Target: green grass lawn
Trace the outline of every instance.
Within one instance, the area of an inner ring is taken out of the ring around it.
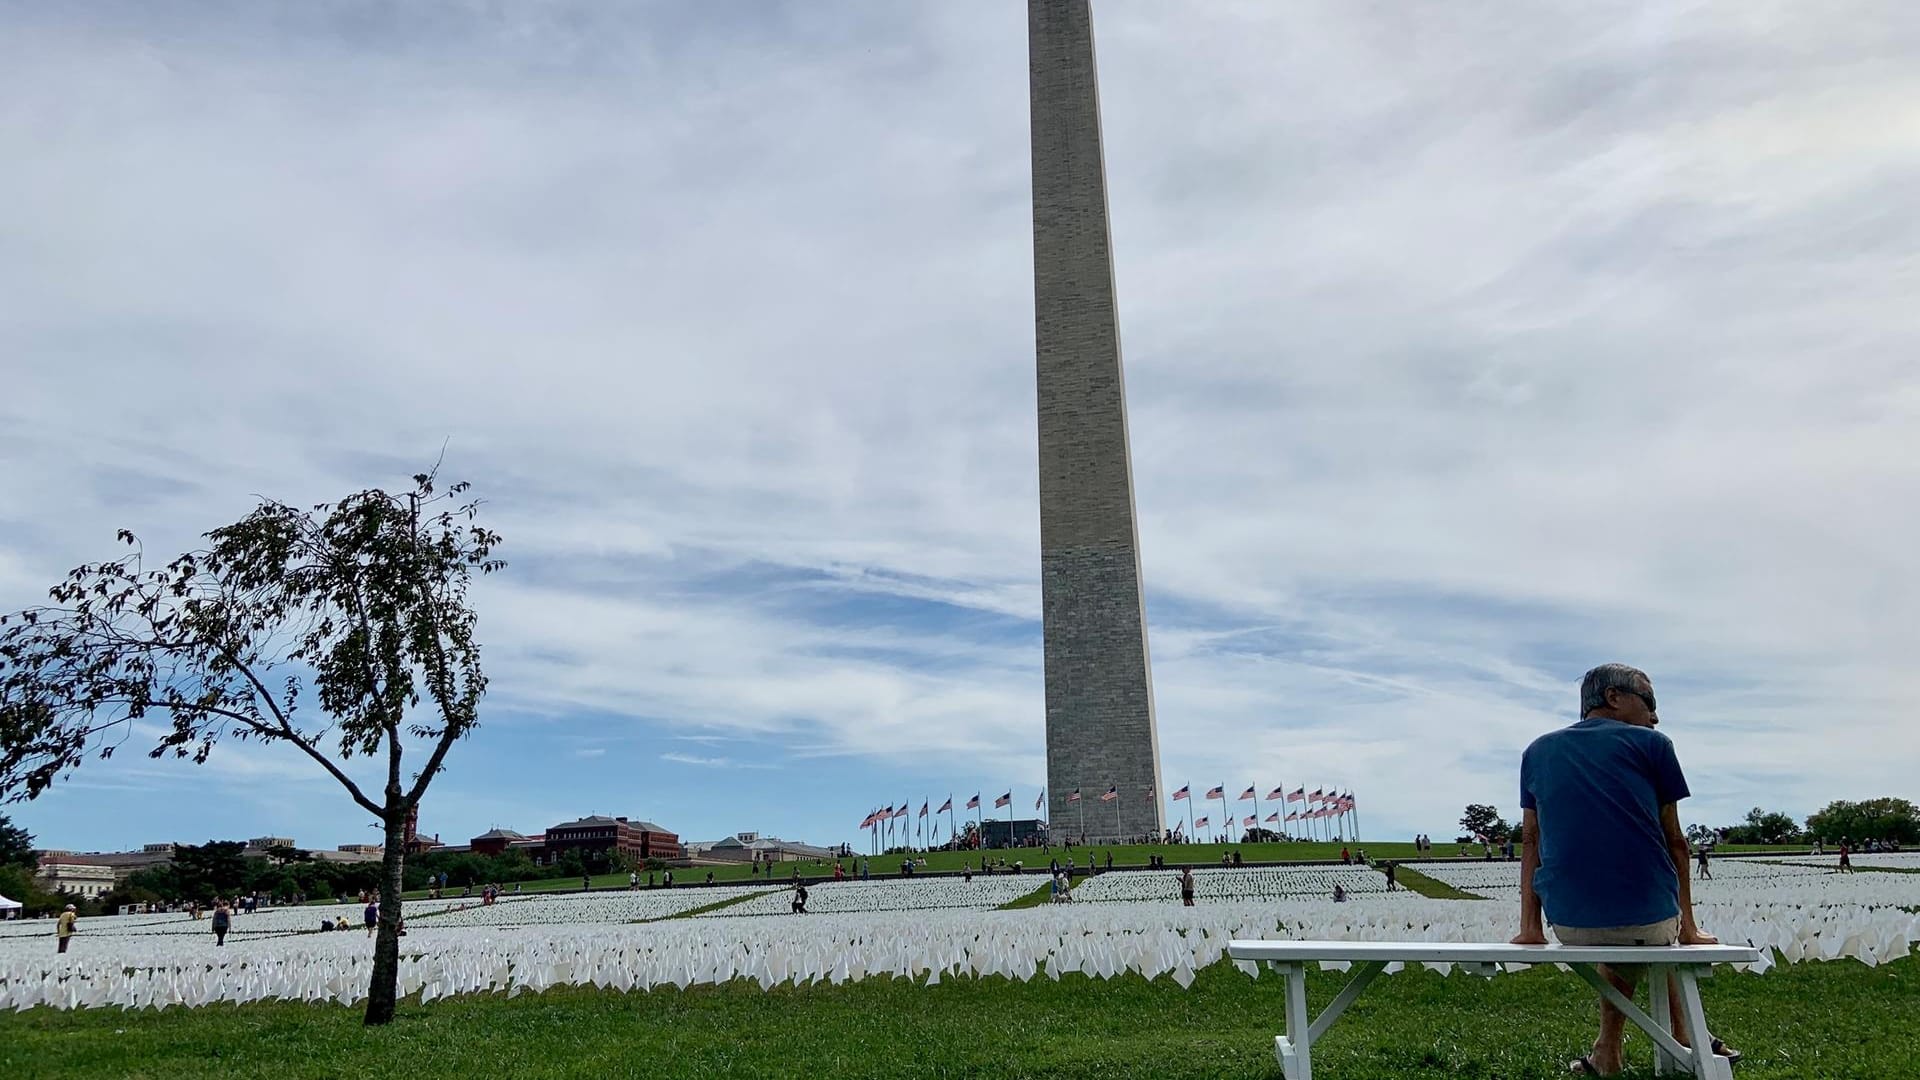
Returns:
[[[0,1016],[0,1078],[295,1078],[804,1077],[1040,1077],[1160,1080],[1280,1077],[1270,1049],[1282,1017],[1281,982],[1270,974],[1254,981],[1227,965],[1214,965],[1189,989],[1130,976],[1103,982],[1074,974],[1057,981],[950,980],[932,988],[894,979],[763,992],[749,984],[625,994],[571,988],[507,999],[497,994],[405,1005],[391,1027],[365,1031],[354,1008],[273,1003],[152,1012],[36,1010]],[[1316,1048],[1316,1074],[1324,1080],[1561,1077],[1567,1061],[1590,1043],[1595,1008],[1591,992],[1572,975],[1543,969],[1489,979],[1414,970],[1378,980]],[[1756,976],[1723,972],[1702,986],[1714,1030],[1747,1052],[1741,1080],[1879,1080],[1920,1075],[1920,958],[1871,969],[1850,961],[1793,965]],[[1330,999],[1346,976],[1315,973],[1311,988],[1315,1009]],[[1631,1078],[1651,1077],[1646,1040],[1630,1036]]]

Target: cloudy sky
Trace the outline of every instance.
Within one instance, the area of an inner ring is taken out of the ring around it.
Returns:
[[[1029,808],[1044,777],[1024,5],[853,0],[834,3],[0,3],[0,608],[24,607],[75,562],[112,554],[117,526],[170,553],[267,495],[303,504],[405,479],[446,449],[446,475],[473,480],[513,564],[476,593],[492,686],[483,727],[432,791],[423,824],[449,840],[601,812],[653,818],[696,840],[744,829],[858,844],[857,821],[877,804],[1012,789]],[[1095,11],[1164,785],[1350,786],[1369,835],[1447,834],[1468,800],[1514,808],[1518,750],[1572,714],[1583,669],[1616,658],[1650,670],[1695,791],[1684,818],[1724,824],[1757,803],[1803,815],[1831,798],[1916,794],[1920,563],[1920,11],[1909,5],[1101,3]],[[12,814],[50,846],[90,849],[278,833],[315,847],[371,839],[366,817],[292,754],[236,745],[200,769],[120,754]]]

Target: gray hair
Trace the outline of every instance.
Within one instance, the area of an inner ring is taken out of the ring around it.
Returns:
[[[1607,707],[1606,690],[1617,689],[1630,692],[1638,692],[1643,681],[1650,686],[1651,682],[1645,673],[1628,665],[1617,663],[1610,663],[1595,667],[1586,673],[1581,684],[1581,716],[1585,718],[1593,709]]]

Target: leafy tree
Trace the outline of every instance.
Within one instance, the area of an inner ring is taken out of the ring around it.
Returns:
[[[38,866],[34,848],[34,837],[23,828],[13,825],[8,817],[0,814],[0,866],[19,866],[31,871]]]
[[[93,753],[107,758],[142,718],[162,714],[171,726],[148,754],[205,761],[221,739],[288,744],[331,777],[384,828],[385,856],[379,870],[382,901],[365,1020],[376,1025],[392,1020],[397,993],[398,932],[407,822],[456,741],[474,729],[485,687],[467,594],[472,572],[491,573],[504,565],[491,556],[499,535],[476,524],[478,501],[464,501],[465,483],[436,493],[434,473],[422,473],[403,494],[370,489],[308,511],[266,500],[240,521],[207,533],[208,546],[148,571],[132,532],[118,534],[134,551],[121,559],[82,565],[49,591],[51,604],[0,617],[0,801],[35,797]],[[379,761],[383,784],[366,791],[341,766],[362,755]],[[410,774],[404,757],[411,745],[426,757]]]
[[[1468,804],[1459,823],[1468,837],[1484,837],[1492,843],[1503,843],[1513,829],[1500,815],[1494,806],[1486,804]]]
[[[210,841],[204,845],[180,845],[176,847],[172,869],[181,898],[209,902],[217,897],[234,895],[242,890],[249,877],[249,869],[244,855],[245,845],[239,841]]]
[[[1888,797],[1872,799],[1861,802],[1835,801],[1807,818],[1807,832],[1813,836],[1830,843],[1848,839],[1855,843],[1873,839],[1907,845],[1920,843],[1920,809],[1906,799]]]
[[[267,858],[276,866],[284,866],[293,862],[304,862],[313,860],[311,852],[290,845],[276,844],[268,847],[265,853]]]
[[[1800,838],[1801,831],[1792,817],[1780,811],[1769,812],[1755,806],[1748,813],[1743,822],[1720,830],[1721,837],[1728,843],[1743,844],[1780,844],[1792,842]]]
[[[22,903],[22,916],[33,916],[53,912],[66,902],[64,899],[42,890],[34,879],[33,871],[25,867],[9,864],[0,864],[0,894]]]

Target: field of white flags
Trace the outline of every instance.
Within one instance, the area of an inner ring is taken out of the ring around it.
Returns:
[[[1019,899],[1046,885],[1047,874],[1018,874],[975,875],[970,882],[958,878],[935,877],[872,881],[833,881],[808,886],[807,911],[813,914],[842,914],[950,909],[990,910]],[[759,889],[760,896],[707,914],[714,917],[729,916],[791,914],[794,893],[789,887],[770,891]]]
[[[1348,894],[1387,892],[1385,875],[1366,866],[1318,866],[1257,867],[1194,870],[1196,903],[1313,897],[1330,900],[1337,884]],[[1170,870],[1112,873],[1090,879],[1073,890],[1074,902],[1136,902],[1157,900],[1178,903],[1180,899],[1180,872]]]
[[[1854,853],[1850,855],[1850,865],[1856,869],[1882,869],[1920,871],[1920,852],[1906,852]],[[1838,867],[1838,853],[1828,853],[1821,855],[1788,856],[1768,860],[1786,864],[1820,867],[1835,871]]]
[[[452,994],[537,992],[557,984],[649,991],[742,980],[763,986],[896,977],[931,983],[957,978],[1058,978],[1073,971],[1101,979],[1129,973],[1188,984],[1197,970],[1219,961],[1232,937],[1427,941],[1505,941],[1517,928],[1517,864],[1419,864],[1422,872],[1497,900],[1434,900],[1407,891],[1385,892],[1384,876],[1364,867],[1258,867],[1196,871],[1198,906],[1182,907],[1174,871],[1115,870],[1079,884],[1074,903],[997,911],[999,905],[1047,886],[1044,873],[810,884],[809,914],[790,914],[791,890],[767,885],[511,897],[489,907],[465,899],[408,904],[401,989],[429,1001]],[[177,915],[86,919],[68,955],[56,955],[50,921],[0,924],[0,1008],[165,1007],[272,999],[351,1003],[365,996],[373,944],[363,932],[314,933],[323,914],[357,922],[358,906],[335,905],[240,915],[224,949],[213,945],[208,923]],[[1765,963],[1849,959],[1874,964],[1906,955],[1920,939],[1920,875],[1882,872],[1837,875],[1820,868],[1723,859],[1697,891],[1701,923],[1724,940],[1768,946]],[[1352,897],[1343,904],[1330,900],[1335,883]]]

